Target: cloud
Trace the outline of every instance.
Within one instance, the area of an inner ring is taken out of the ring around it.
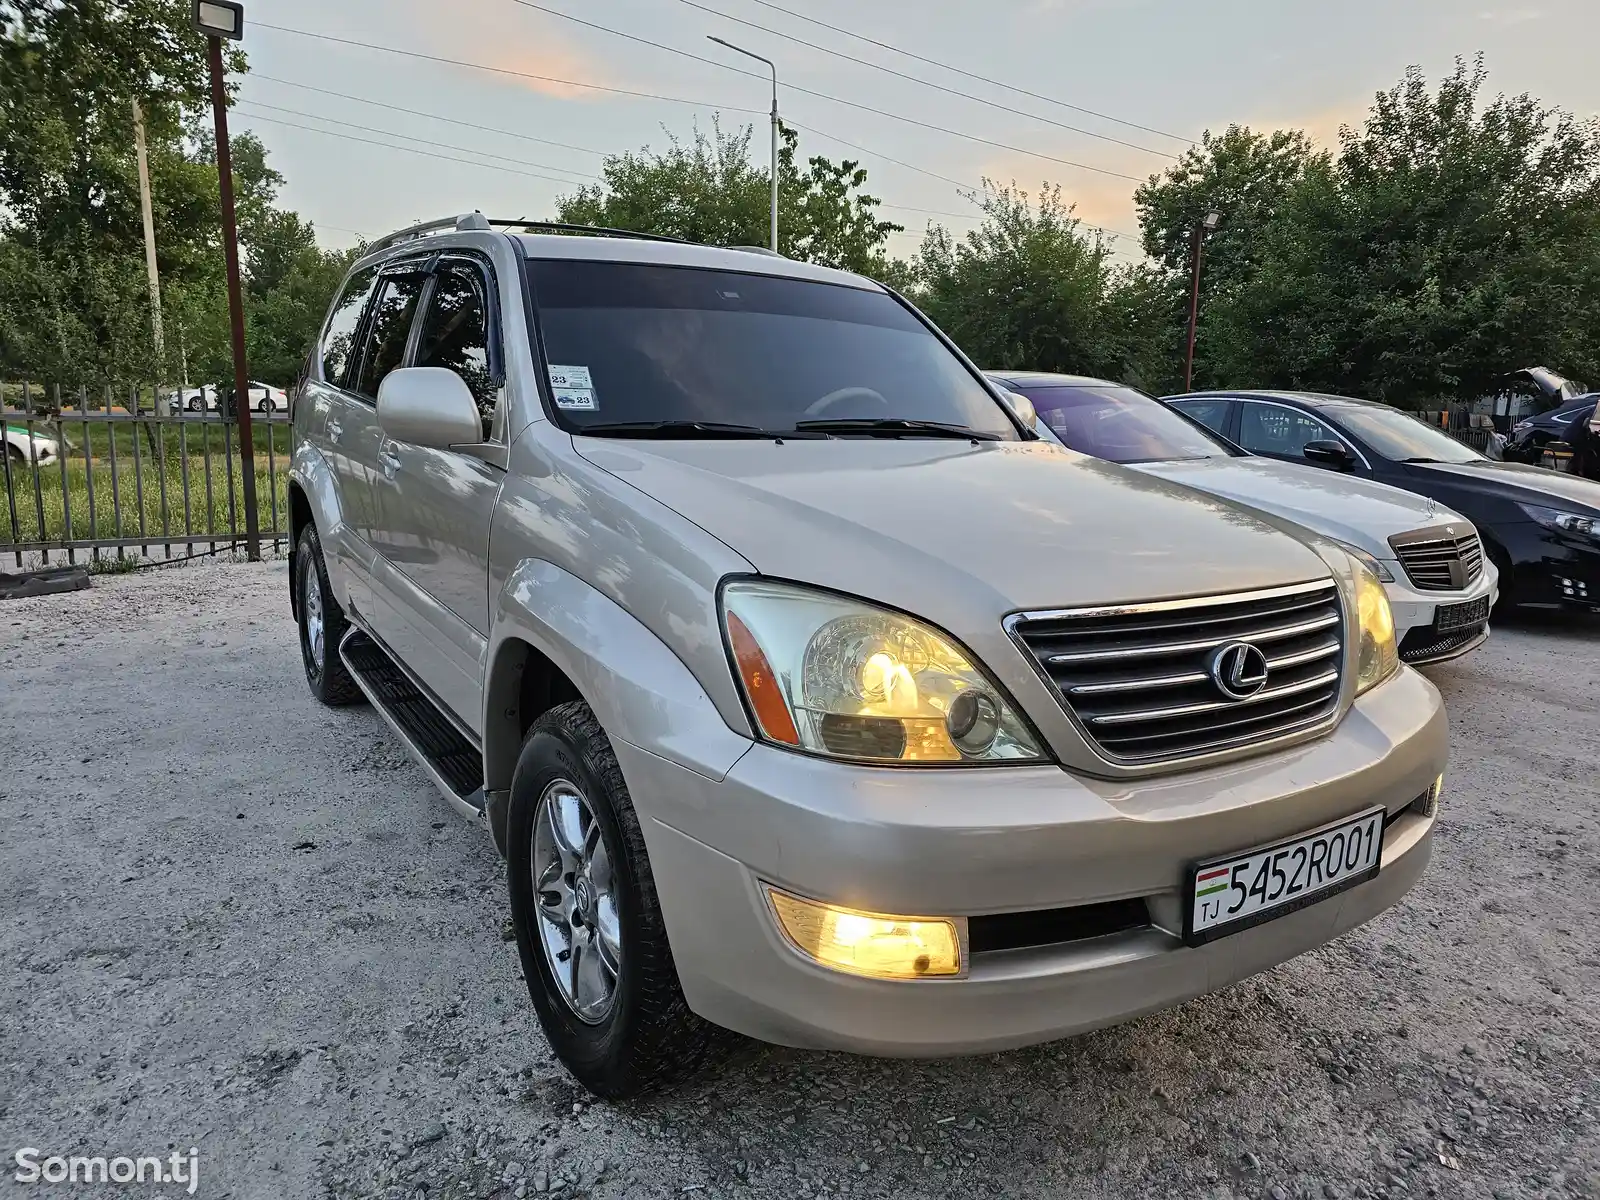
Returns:
[[[606,93],[553,80],[609,85],[612,81],[596,59],[549,26],[554,23],[521,9],[512,10],[492,9],[474,0],[454,0],[447,22],[439,20],[437,0],[408,0],[410,24],[429,35],[439,53],[449,57],[467,59],[506,71],[549,77],[545,79],[504,76],[505,80],[539,94],[565,99],[593,100],[606,98]]]

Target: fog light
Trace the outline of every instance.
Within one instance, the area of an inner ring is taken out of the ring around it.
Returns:
[[[959,937],[955,922],[946,918],[914,918],[868,913],[807,901],[769,887],[768,894],[781,929],[800,951],[826,966],[840,971],[882,978],[905,979],[958,975],[961,969]]]

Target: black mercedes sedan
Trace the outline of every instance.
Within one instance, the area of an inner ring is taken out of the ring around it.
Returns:
[[[1339,396],[1287,391],[1219,391],[1167,397],[1170,404],[1252,453],[1354,474],[1430,497],[1472,521],[1499,571],[1502,603],[1532,607],[1600,610],[1600,483],[1525,464],[1494,461],[1404,411],[1391,406]]]

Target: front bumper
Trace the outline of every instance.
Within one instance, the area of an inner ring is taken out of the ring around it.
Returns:
[[[852,767],[755,745],[719,783],[625,743],[616,744],[623,771],[639,809],[677,969],[690,1008],[710,1020],[762,1040],[797,1046],[912,1056],[981,1052],[1044,1041],[1111,1024],[1209,992],[1318,946],[1391,906],[1413,886],[1429,859],[1434,817],[1406,810],[1444,769],[1446,724],[1437,690],[1414,671],[1405,670],[1360,700],[1328,737],[1271,756],[1177,776],[1117,782],[1077,778],[1056,767],[914,770]],[[777,931],[762,884],[864,911],[971,918],[1128,901],[1143,902],[1149,919],[1136,927],[1098,937],[970,954],[965,978],[890,982],[844,975],[805,959]],[[1375,879],[1306,908],[1199,948],[1184,946],[1179,895],[1190,862],[1281,839],[1357,813],[1378,802],[1390,812],[1382,870]]]
[[[1413,588],[1400,563],[1390,560],[1384,564],[1395,579],[1383,585],[1390,602],[1403,661],[1413,665],[1440,662],[1459,657],[1482,644],[1488,637],[1487,619],[1477,626],[1437,634],[1434,629],[1438,609],[1443,606],[1462,604],[1488,596],[1491,612],[1498,600],[1500,588],[1499,572],[1485,555],[1482,574],[1471,587],[1457,591],[1424,591]]]
[[[1600,546],[1588,539],[1562,535],[1531,522],[1497,529],[1511,559],[1513,580],[1509,583],[1508,592],[1513,602],[1522,606],[1600,611]]]

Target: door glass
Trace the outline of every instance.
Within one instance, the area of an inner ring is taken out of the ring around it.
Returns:
[[[415,365],[421,367],[441,367],[454,371],[464,380],[477,403],[487,436],[495,410],[497,389],[489,370],[487,309],[482,279],[478,272],[470,268],[450,267],[436,274],[436,284],[423,322]]]
[[[415,309],[426,277],[419,275],[389,276],[382,281],[376,302],[373,307],[359,379],[354,390],[370,398],[375,398],[382,380],[388,373],[401,365],[409,335]]]
[[[1293,458],[1301,457],[1303,448],[1308,442],[1320,440],[1339,440],[1332,430],[1317,419],[1298,411],[1270,404],[1244,403],[1241,408],[1239,443],[1249,452]]]
[[[1184,413],[1218,434],[1225,433],[1229,401],[1224,399],[1200,400],[1184,401],[1174,405]]]
[[[333,386],[343,386],[346,367],[352,356],[353,342],[364,306],[376,274],[376,268],[370,268],[351,277],[329,316],[321,343],[321,362],[323,378]]]

